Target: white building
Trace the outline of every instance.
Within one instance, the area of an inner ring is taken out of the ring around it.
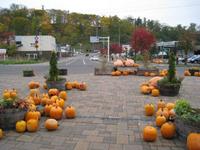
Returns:
[[[15,36],[15,39],[17,47],[18,47],[17,50],[19,54],[24,56],[36,58],[39,56],[40,57],[44,57],[49,58],[50,55],[52,51],[56,51],[56,41],[54,37],[53,36],[45,35],[41,35],[37,36]],[[38,44],[37,42],[38,47],[36,50],[35,44],[36,38],[38,42]]]

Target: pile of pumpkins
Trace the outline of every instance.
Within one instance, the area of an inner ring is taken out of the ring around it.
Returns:
[[[175,136],[176,132],[176,130],[175,126],[173,122],[169,121],[170,120],[175,118],[175,113],[174,109],[175,105],[174,103],[167,103],[167,104],[162,100],[160,100],[157,104],[157,112],[155,112],[155,106],[152,104],[146,104],[144,108],[145,110],[145,115],[148,116],[152,116],[155,114],[156,116],[155,123],[157,127],[161,127],[160,130],[162,136],[167,139],[171,139]],[[144,141],[152,142],[156,140],[157,138],[157,130],[155,127],[148,125],[144,127],[143,132],[143,137]]]
[[[65,108],[65,103],[67,100],[67,95],[66,91],[60,91],[57,89],[49,89],[47,93],[40,94],[39,85],[40,84],[36,84],[37,86],[33,85],[38,82],[35,82],[31,81],[28,85],[30,89],[29,95],[26,97],[26,101],[29,103],[29,107],[24,120],[21,120],[16,123],[16,131],[22,133],[20,132],[25,132],[26,130],[30,132],[35,132],[37,131],[39,127],[39,123],[41,116],[45,116],[49,118],[45,121],[44,125],[47,130],[56,130],[58,127],[58,120],[62,119],[64,113],[65,118],[75,118],[76,114],[76,110],[73,106],[67,105]]]
[[[173,122],[175,118],[175,114],[176,115],[174,110],[175,106],[175,103],[168,103],[166,104],[163,100],[159,100],[159,101],[157,104],[157,112],[155,112],[155,108],[153,104],[146,104],[144,108],[145,110],[145,115],[148,116],[153,116],[155,113],[156,118],[155,120],[155,124],[159,129],[160,127],[160,132],[163,138],[167,139],[171,139],[175,136],[176,132],[176,128],[174,123]],[[200,133],[190,133],[187,137],[187,146],[188,150],[200,150]],[[143,132],[143,140],[147,142],[152,142],[156,141],[158,133],[156,128],[150,125],[148,125],[144,127]]]
[[[130,70],[125,70],[121,71],[119,70],[115,70],[117,71],[112,71],[111,76],[122,76],[120,75],[126,76],[135,74],[135,72]]]
[[[67,81],[65,84],[66,91],[67,90],[77,89],[83,91],[87,90],[87,84],[84,82],[72,81],[74,82]]]
[[[189,70],[185,70],[184,72],[184,76],[191,76],[191,72],[190,74]],[[196,72],[195,71],[194,76],[199,77],[200,77],[200,72]]]
[[[155,58],[157,59],[153,59],[152,62],[158,64],[162,64],[163,62],[163,60],[161,59]]]
[[[154,77],[151,79],[146,83],[142,83],[140,86],[140,91],[141,93],[146,95],[150,94],[155,97],[159,96],[160,94],[159,89],[157,87],[157,82],[163,78],[163,77],[156,76],[158,77]]]
[[[119,59],[118,58],[115,62],[114,60],[114,64],[113,62],[114,66],[119,67],[139,67],[139,64],[134,63],[134,60],[130,59],[123,60]]]
[[[10,90],[6,89],[5,89],[3,93],[3,99],[8,100],[12,100],[17,98],[17,90],[15,89]]]
[[[168,72],[168,70],[166,69],[162,69],[164,70],[160,70],[159,73],[160,74],[157,74],[153,72],[144,72],[144,76],[147,77],[151,76],[149,77],[159,76],[163,77],[167,76]]]

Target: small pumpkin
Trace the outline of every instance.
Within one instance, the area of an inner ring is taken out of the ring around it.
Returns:
[[[40,95],[40,93],[39,89],[30,89],[29,96],[33,97],[37,94],[38,95]]]
[[[161,127],[160,132],[161,130],[161,135],[165,138],[170,139],[174,137],[176,132],[176,130],[175,125],[171,122],[168,122],[164,123]]]
[[[198,133],[190,133],[187,138],[187,146],[188,150],[200,150],[200,134]]]
[[[74,107],[72,106],[67,106],[65,110],[65,117],[68,118],[75,118],[76,116],[76,111]]]
[[[29,121],[28,119],[26,126],[27,124],[27,131],[32,132],[36,132],[38,129],[38,124],[39,124],[38,120],[34,119],[30,119]]]
[[[71,83],[70,82],[66,82],[65,85],[66,90],[72,90],[72,88],[73,88]]]
[[[171,117],[175,117],[176,113],[175,115],[175,110],[173,109],[172,108],[169,112],[169,116]]]
[[[150,92],[150,90],[148,86],[143,85],[143,86],[140,87],[140,92],[143,94],[149,94]]]
[[[157,132],[156,128],[155,128],[151,126],[146,126],[143,130],[143,137],[144,141],[151,142],[155,141],[157,138]]]
[[[156,97],[160,95],[160,93],[158,89],[153,89],[151,93],[152,96]]]
[[[58,89],[54,88],[53,89],[49,89],[48,94],[51,96],[58,95],[59,92]]]
[[[16,124],[16,131],[20,133],[22,133],[26,131],[26,122],[23,120],[19,120],[21,121],[17,121]]]
[[[45,82],[43,85],[43,89],[47,90],[47,84]]]
[[[154,105],[152,104],[146,104],[145,107],[145,115],[148,116],[152,116],[154,113]]]
[[[13,100],[14,99],[17,97],[17,90],[16,89],[12,89],[10,92],[10,96]]]
[[[62,118],[62,114],[63,112],[62,108],[58,106],[53,106],[50,110],[49,116],[54,119],[59,120]]]
[[[197,77],[199,76],[199,72],[194,72],[194,76],[198,76]]]
[[[2,129],[0,129],[0,139],[4,138],[3,137],[3,133],[4,134]]]
[[[153,73],[148,74],[152,77],[157,76],[155,75],[157,74]]]
[[[46,116],[49,116],[50,111],[53,106],[51,104],[47,104],[46,106],[45,104],[44,111],[44,112]]]
[[[123,70],[122,75],[126,76],[130,74],[129,73],[128,71],[124,71]]]
[[[190,74],[189,70],[185,70],[184,72],[184,76],[191,76],[191,72]]]
[[[169,112],[167,108],[161,108],[156,112],[156,116],[160,116],[161,115],[165,116],[165,117],[167,120],[169,116]]]
[[[112,71],[111,74],[112,76],[116,76],[116,72],[114,71]]]
[[[40,112],[36,111],[29,111],[26,113],[25,120],[27,121],[31,119],[35,119],[36,120],[40,119],[41,115]]]
[[[149,76],[149,72],[145,72],[144,75],[145,76]]]
[[[116,72],[116,76],[120,76],[121,75],[121,71],[117,70]]]
[[[49,99],[48,97],[44,97],[42,98],[41,99],[41,105],[45,106],[46,104]]]
[[[45,128],[50,131],[55,130],[58,128],[58,121],[54,119],[47,119],[45,122]]]
[[[79,89],[84,91],[85,89],[86,91],[87,87],[86,83],[82,82],[84,83],[80,83],[79,85]]]
[[[156,126],[160,127],[166,122],[166,118],[162,115],[158,116],[156,118]]]
[[[29,89],[33,89],[37,87],[35,87],[35,82],[34,81],[30,81],[28,84]]]
[[[166,106],[167,109],[170,110],[175,108],[175,104],[173,103],[167,103]]]
[[[36,110],[36,106],[34,104],[30,104],[28,107],[28,110],[31,111],[35,111]]]
[[[65,101],[61,98],[60,98],[56,100],[56,104],[62,108],[64,108]]]
[[[36,105],[40,105],[41,101],[40,96],[39,96],[36,94],[33,98],[34,104]]]
[[[164,108],[165,107],[165,103],[161,98],[157,104],[157,109]]]
[[[59,93],[59,97],[64,100],[67,100],[67,92],[66,91],[62,91]]]
[[[9,99],[11,97],[10,92],[7,88],[5,91],[4,89],[3,96],[4,99]]]

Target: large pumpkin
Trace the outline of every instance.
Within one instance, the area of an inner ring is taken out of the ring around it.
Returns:
[[[145,112],[146,116],[152,116],[154,113],[154,105],[152,104],[146,104],[145,107]]]
[[[187,138],[187,144],[188,150],[200,150],[200,133],[190,133]]]
[[[161,127],[161,131],[160,129],[161,133],[161,135],[165,138],[170,139],[174,137],[176,132],[176,130],[175,125],[171,122],[166,122],[168,123],[164,123]]]
[[[29,121],[28,119],[26,126],[27,124],[27,131],[32,132],[36,132],[38,128],[38,123],[39,125],[38,120],[34,119],[30,119]]]
[[[149,80],[149,85],[151,85],[155,87],[157,87],[157,82],[162,79],[164,78],[162,77],[160,77],[156,76],[158,77],[153,77],[153,78]]]
[[[160,93],[158,89],[153,89],[151,93],[152,96],[156,97],[160,95]]]
[[[158,116],[156,118],[156,126],[160,127],[166,122],[166,118],[162,115]]]
[[[25,132],[26,128],[26,122],[23,120],[19,120],[21,121],[17,121],[16,124],[16,131],[20,133],[21,133]]]
[[[51,130],[56,130],[58,127],[58,122],[54,119],[47,119],[45,122],[45,128],[48,130],[53,131]]]
[[[160,99],[157,104],[157,109],[164,108],[165,106],[165,102],[161,99]]]
[[[62,91],[59,93],[59,97],[64,100],[67,100],[67,95],[66,91]]]
[[[151,126],[146,126],[143,130],[143,137],[144,141],[152,142],[156,140],[157,136],[157,132],[156,128],[155,128]]]
[[[59,120],[62,118],[62,114],[63,112],[62,108],[61,108],[58,106],[53,106],[50,110],[49,116],[54,119]]]
[[[76,111],[74,107],[72,106],[67,106],[65,110],[65,117],[68,118],[75,118],[76,116]]]

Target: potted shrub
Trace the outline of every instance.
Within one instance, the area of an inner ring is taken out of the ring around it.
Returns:
[[[168,73],[167,77],[165,77],[162,79],[158,81],[158,87],[160,91],[160,94],[164,96],[174,96],[178,95],[181,84],[181,83],[183,79],[179,78],[177,78],[175,74],[176,74],[175,67],[175,57],[173,52],[170,52],[169,61],[169,66]]]
[[[135,52],[140,52],[142,54],[143,58],[143,67],[138,67],[137,71],[137,75],[144,75],[145,73],[145,72],[157,74],[159,73],[159,69],[154,67],[149,66],[149,51],[155,42],[155,38],[153,34],[145,28],[139,28],[134,31],[136,32],[133,32],[131,43],[132,47],[137,51]]]
[[[46,81],[48,89],[55,88],[59,90],[65,90],[65,85],[66,79],[64,78],[62,78],[58,76],[59,72],[57,66],[57,62],[56,53],[54,52],[52,52],[50,60],[50,63],[49,74]]]
[[[200,130],[200,109],[196,109],[192,108],[188,101],[183,99],[176,101],[175,111],[176,115],[176,117],[175,122],[177,130],[177,132],[180,136],[181,138],[186,139],[189,133],[194,132],[199,132]]]
[[[21,99],[20,100],[17,96],[16,90],[5,90],[3,94],[4,95],[3,98],[0,98],[0,128],[4,129],[2,130],[7,130],[14,129],[15,127],[16,122],[20,120],[23,120],[26,112],[28,108],[28,104],[25,100]]]

